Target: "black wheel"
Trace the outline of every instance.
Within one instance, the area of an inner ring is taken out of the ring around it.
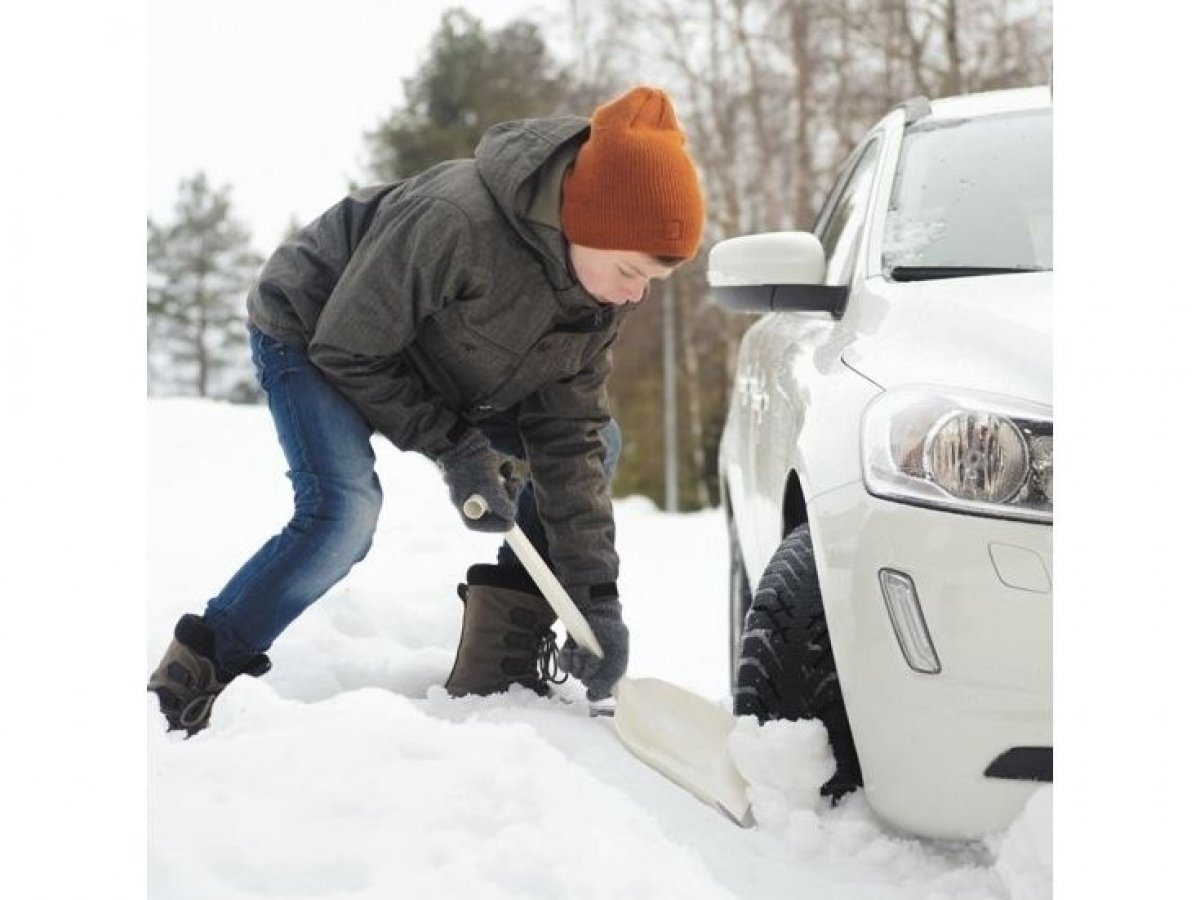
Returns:
[[[736,693],[738,665],[741,654],[741,644],[746,614],[752,601],[752,595],[734,522],[731,515],[728,522],[729,556],[729,672],[731,692]]]
[[[767,566],[746,616],[734,686],[734,707],[736,715],[755,715],[761,722],[776,719],[820,719],[826,728],[838,771],[821,790],[835,801],[862,784],[862,775],[840,687],[819,586],[808,524],[802,524],[787,535]]]

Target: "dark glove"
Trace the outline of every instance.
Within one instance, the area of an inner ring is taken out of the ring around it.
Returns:
[[[622,606],[616,594],[592,599],[589,588],[573,587],[569,592],[592,629],[605,655],[601,660],[568,637],[559,654],[559,665],[562,670],[580,679],[587,687],[588,701],[602,700],[610,696],[615,685],[625,673],[628,662],[629,637],[627,628],[622,619]]]
[[[487,532],[503,532],[512,526],[517,510],[517,498],[523,483],[516,474],[512,459],[495,451],[481,431],[472,428],[455,446],[438,457],[437,463],[449,488],[452,501],[467,527],[473,530]],[[487,504],[488,512],[477,519],[470,518],[463,511],[465,500],[477,493]]]

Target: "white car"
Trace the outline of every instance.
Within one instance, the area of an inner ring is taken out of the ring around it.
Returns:
[[[1053,433],[1051,358],[1052,106],[1048,89],[1030,88],[902,104],[873,127],[845,163],[811,233],[779,232],[726,239],[710,252],[708,275],[715,297],[726,307],[763,313],[742,339],[732,400],[720,446],[720,476],[731,547],[730,609],[732,681],[736,713],[769,718],[821,718],[839,768],[823,791],[834,800],[861,784],[876,815],[907,832],[929,837],[972,838],[1005,828],[1041,782],[1052,781],[1052,573]]]

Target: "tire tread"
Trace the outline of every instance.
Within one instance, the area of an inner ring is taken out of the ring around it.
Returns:
[[[747,613],[735,675],[733,698],[736,715],[754,715],[762,722],[778,719],[820,719],[826,726],[838,771],[822,791],[835,799],[862,783],[861,772],[843,700],[819,586],[808,524],[801,524],[785,538],[768,564]]]

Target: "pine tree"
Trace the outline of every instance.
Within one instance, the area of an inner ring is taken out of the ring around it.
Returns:
[[[366,137],[372,173],[382,181],[407,177],[445,160],[471,157],[482,133],[494,123],[521,118],[560,114],[571,83],[555,64],[536,24],[518,20],[490,33],[480,21],[461,9],[448,10],[431,41],[425,61],[414,78],[405,82],[406,103]]]
[[[148,380],[150,394],[185,394],[247,402],[256,397],[246,349],[244,297],[263,259],[251,249],[249,231],[234,217],[228,185],[214,192],[203,172],[181,181],[173,221],[163,225],[147,219],[148,294],[147,298]]]

